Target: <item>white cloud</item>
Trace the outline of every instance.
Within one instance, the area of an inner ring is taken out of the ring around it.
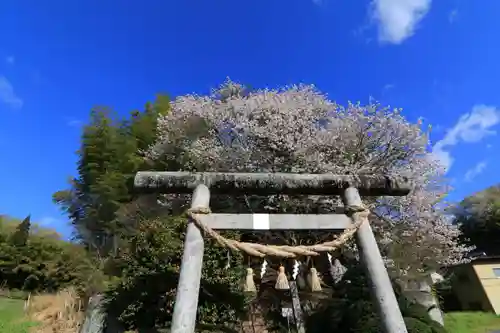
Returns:
[[[433,154],[448,171],[453,162],[453,158],[449,149],[461,142],[468,143],[473,143],[478,142],[487,136],[496,134],[496,131],[490,129],[500,122],[500,111],[493,106],[477,105],[473,107],[472,111],[461,116],[455,126],[448,130],[444,138],[436,143],[433,147]]]
[[[84,123],[80,120],[76,119],[68,119],[67,121],[67,125],[71,127],[81,127],[83,124]]]
[[[448,18],[449,23],[453,23],[457,20],[458,16],[458,11],[459,10],[455,9],[453,10],[449,13]]]
[[[469,182],[471,181],[477,176],[483,172],[487,165],[488,164],[484,161],[477,163],[473,168],[472,168],[466,172],[465,176],[465,180]]]
[[[386,84],[385,86],[384,84],[383,91],[387,91],[395,88],[395,85],[393,84]]]
[[[8,79],[2,76],[0,76],[0,102],[1,102],[13,108],[14,108],[18,109],[22,107],[24,103],[22,99],[16,95],[12,85]]]
[[[5,59],[6,63],[11,65],[15,63],[15,57],[11,55],[12,56],[7,56]]]
[[[428,12],[431,6],[431,0],[373,0],[371,4],[372,14],[372,18],[378,23],[378,33],[379,41],[395,44],[399,44],[413,35],[418,24]]]
[[[51,217],[43,217],[39,222],[40,226],[45,227],[53,227],[59,224],[59,220],[55,218]]]

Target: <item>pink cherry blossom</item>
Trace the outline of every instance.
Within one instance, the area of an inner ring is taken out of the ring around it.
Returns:
[[[438,203],[448,190],[443,170],[431,156],[429,148],[429,131],[422,128],[422,120],[412,123],[403,117],[401,109],[391,109],[374,102],[365,105],[350,103],[343,107],[334,102],[311,85],[291,86],[276,90],[263,89],[245,93],[242,86],[228,80],[209,96],[187,95],[178,97],[172,103],[171,112],[159,119],[157,141],[145,154],[146,158],[155,161],[171,161],[179,159],[179,154],[183,154],[183,169],[193,171],[259,172],[325,173],[344,174],[381,174],[407,176],[412,179],[415,185],[414,190],[406,197],[365,198],[365,202],[373,212],[371,220],[380,245],[387,257],[387,261],[401,272],[426,270],[439,265],[460,262],[468,249],[457,243],[458,230],[449,224]],[[332,199],[312,197],[311,201],[332,203]]]

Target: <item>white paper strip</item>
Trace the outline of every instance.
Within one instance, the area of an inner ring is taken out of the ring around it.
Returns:
[[[253,229],[256,230],[269,230],[270,228],[269,214],[253,214]]]
[[[293,268],[293,272],[292,276],[295,281],[299,272],[299,269],[300,265],[298,261],[296,260],[295,259]]]
[[[266,272],[267,266],[268,264],[266,260],[264,259],[261,266],[261,270],[260,273],[261,279],[263,278]]]

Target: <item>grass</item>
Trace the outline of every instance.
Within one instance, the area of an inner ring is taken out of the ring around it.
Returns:
[[[83,320],[82,304],[75,290],[71,289],[67,289],[54,294],[46,294],[36,295],[30,298],[26,303],[27,313],[28,317],[38,323],[35,333],[51,333],[55,332],[62,333],[73,333],[78,332]]]
[[[56,294],[48,295],[50,294],[33,296],[26,305],[27,307],[27,315],[24,310],[25,300],[10,298],[0,296],[0,333],[50,333],[54,332],[65,333],[72,333],[77,332],[81,324],[83,317],[80,303],[73,290],[66,290]],[[491,313],[477,312],[453,312],[445,314],[445,327],[448,332],[455,333],[490,333],[496,330],[500,330],[500,317]]]
[[[83,314],[80,301],[74,290],[69,289],[53,294],[46,294],[34,295],[27,300],[16,298],[0,297],[0,333],[74,333],[78,332],[83,318]]]
[[[500,316],[497,316],[491,313],[477,312],[453,312],[445,314],[445,327],[448,332],[457,333],[489,333],[500,329]]]
[[[0,333],[28,333],[31,327],[35,326],[35,324],[27,319],[24,314],[23,308],[24,304],[24,300],[20,299],[15,299],[2,297],[0,300]]]

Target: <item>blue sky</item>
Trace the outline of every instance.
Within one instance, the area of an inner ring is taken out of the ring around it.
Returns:
[[[455,200],[500,181],[500,175],[495,170],[500,158],[496,152],[500,143],[496,132],[500,119],[499,67],[500,52],[498,16],[500,1],[418,0],[385,0],[363,1],[313,0],[196,1],[192,0],[98,1],[94,0],[46,1],[4,0],[0,2],[0,154],[0,213],[21,217],[31,213],[34,219],[68,234],[67,220],[51,202],[51,193],[66,187],[66,179],[74,174],[80,127],[86,120],[91,106],[107,105],[124,114],[135,108],[140,108],[159,91],[177,95],[191,92],[206,93],[228,77],[255,87],[275,87],[292,83],[313,83],[337,102],[356,101],[367,102],[370,96],[384,103],[403,108],[406,115],[414,120],[420,116],[433,125],[433,139],[436,154],[449,168],[448,173],[456,189],[449,197]]]

